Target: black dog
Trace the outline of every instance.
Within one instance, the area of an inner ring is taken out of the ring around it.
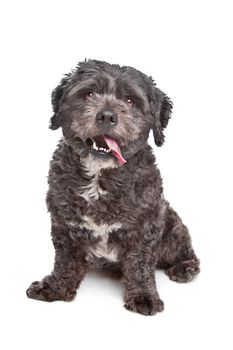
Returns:
[[[186,282],[192,280],[193,276],[199,272],[199,262],[192,247],[188,230],[179,217],[164,198],[160,173],[155,164],[155,158],[147,141],[150,129],[153,129],[155,144],[160,147],[164,141],[163,129],[167,126],[172,108],[171,100],[156,87],[152,79],[137,70],[127,66],[112,65],[101,61],[89,60],[79,64],[77,69],[66,75],[52,94],[52,101],[54,113],[51,122],[50,129],[62,128],[64,137],[60,142],[51,162],[48,181],[47,206],[51,214],[52,228],[52,237],[56,253],[53,272],[41,281],[32,283],[27,292],[28,297],[48,301],[60,300],[69,301],[73,299],[80,283],[90,268],[108,270],[121,274],[124,291],[125,308],[147,315],[152,315],[163,310],[163,304],[156,289],[155,276],[155,268],[163,268],[171,279],[178,282]]]

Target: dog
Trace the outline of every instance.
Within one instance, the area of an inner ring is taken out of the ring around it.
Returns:
[[[153,315],[164,310],[164,305],[156,288],[155,269],[164,269],[171,280],[178,282],[189,282],[200,270],[200,263],[193,249],[188,229],[163,195],[162,179],[156,164],[152,149],[147,142],[150,130],[153,129],[154,143],[160,147],[164,142],[164,131],[170,119],[173,105],[168,96],[159,89],[152,78],[133,68],[96,60],[84,60],[72,72],[64,76],[60,83],[52,93],[52,105],[54,113],[50,121],[51,130],[62,128],[63,137],[53,155],[50,165],[46,203],[51,216],[51,231],[55,254],[54,268],[51,274],[38,281],[32,283],[27,291],[27,297],[50,302],[55,300],[72,301],[85,274],[90,270],[108,271],[121,277],[124,293],[124,305],[126,309],[145,315]]]

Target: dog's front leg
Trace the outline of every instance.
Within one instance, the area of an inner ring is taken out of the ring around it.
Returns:
[[[152,251],[146,247],[141,247],[141,249],[134,250],[128,253],[123,262],[123,277],[124,297],[125,305],[126,309],[145,315],[153,315],[163,310],[164,306],[163,302],[160,298],[156,288],[155,275],[156,257],[152,257]]]
[[[53,226],[52,231],[53,241],[55,249],[55,260],[53,272],[49,275],[45,277],[40,281],[36,281],[31,284],[26,293],[29,298],[45,301],[53,301],[57,300],[70,301],[75,297],[76,291],[85,275],[87,268],[84,255],[80,248],[69,236],[69,229],[65,227],[59,227]]]

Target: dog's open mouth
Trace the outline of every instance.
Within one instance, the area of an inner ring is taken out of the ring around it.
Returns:
[[[86,143],[88,144],[93,152],[95,152],[100,155],[107,156],[112,155],[116,158],[117,158],[119,164],[122,165],[127,162],[126,161],[122,155],[120,147],[117,142],[113,139],[106,135],[99,135],[92,138],[87,139]]]

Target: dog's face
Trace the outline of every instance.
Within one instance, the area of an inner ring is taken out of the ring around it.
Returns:
[[[51,120],[50,129],[58,129],[61,125],[65,141],[82,157],[87,157],[90,153],[95,157],[107,160],[111,158],[115,160],[117,165],[122,165],[137,152],[145,146],[151,127],[153,130],[155,142],[160,147],[164,141],[163,129],[167,126],[172,108],[172,104],[168,97],[156,87],[151,78],[131,67],[112,65],[101,61],[89,60],[79,64],[76,70],[64,77],[52,94],[52,101],[54,114]]]

